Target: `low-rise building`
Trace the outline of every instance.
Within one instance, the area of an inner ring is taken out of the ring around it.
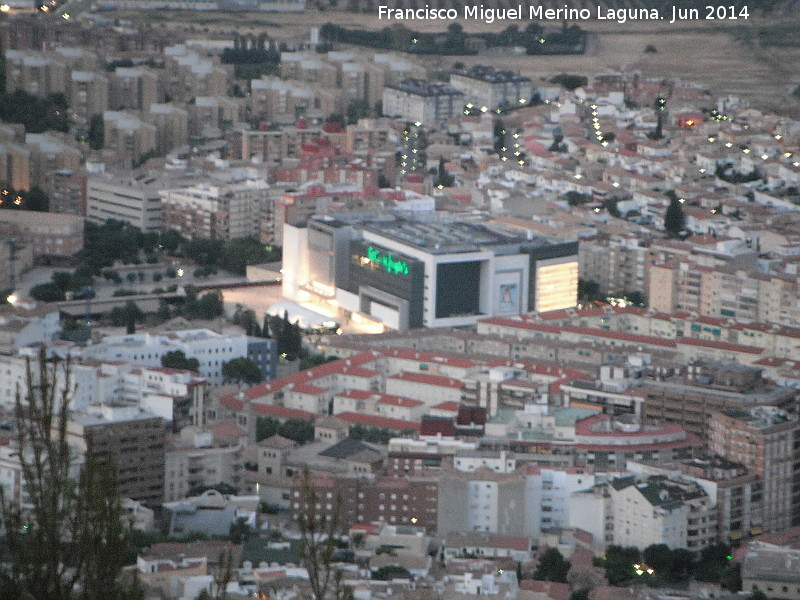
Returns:
[[[800,600],[800,550],[759,542],[751,542],[748,546],[741,566],[742,590],[749,592],[760,592],[768,597],[781,598],[788,600]]]
[[[84,248],[84,217],[76,215],[19,210],[2,210],[0,214],[0,236],[6,239],[14,238],[17,243],[31,245],[36,257],[46,256],[67,258],[73,256]]]
[[[145,177],[124,179],[104,174],[90,177],[87,186],[87,218],[96,223],[102,223],[110,219],[122,221],[138,228],[144,232],[160,231],[162,226],[161,198],[154,179]]]

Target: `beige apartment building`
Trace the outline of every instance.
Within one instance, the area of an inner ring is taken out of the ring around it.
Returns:
[[[164,155],[178,147],[187,145],[189,140],[189,119],[188,112],[184,109],[170,103],[165,104],[151,104],[148,111],[144,116],[145,120],[156,127],[156,152],[160,155]]]
[[[260,121],[292,124],[302,117],[317,119],[321,119],[340,109],[336,93],[323,87],[301,82],[283,80],[276,77],[264,77],[260,79],[251,81],[251,90],[248,103],[249,113],[249,120],[253,122]]]
[[[10,92],[21,90],[36,96],[45,96],[57,93],[66,93],[68,85],[68,70],[66,64],[49,54],[28,50],[7,50],[5,55],[6,63],[5,71],[6,75],[6,90]]]
[[[226,96],[229,76],[227,71],[219,64],[218,60],[201,55],[182,45],[177,45],[165,49],[164,89],[173,102],[188,102],[199,96]]]
[[[710,423],[710,448],[714,453],[746,466],[750,472],[758,476],[763,485],[762,508],[764,530],[770,531],[782,531],[800,523],[800,457],[795,450],[800,442],[800,423],[795,416],[774,406],[762,406],[754,408],[723,411],[712,416]]]
[[[224,96],[198,96],[193,103],[187,105],[189,120],[189,135],[194,136],[207,136],[211,137],[219,135],[223,129],[227,129],[243,118],[243,100]]]
[[[26,146],[29,152],[29,170],[30,186],[46,187],[47,178],[50,173],[61,170],[79,170],[82,160],[82,154],[66,135],[51,133],[32,134],[28,133],[25,137]]]
[[[159,83],[157,74],[152,70],[145,67],[121,67],[116,69],[110,77],[109,107],[113,110],[133,109],[146,110],[150,105],[159,102]]]
[[[682,311],[694,312],[702,316],[736,319],[740,321],[760,321],[800,328],[800,305],[796,300],[800,291],[800,278],[796,276],[763,273],[753,270],[725,266],[707,267],[688,261],[648,264],[649,284],[648,306],[657,311],[667,313]]]
[[[31,245],[36,256],[70,257],[83,249],[84,241],[84,220],[81,216],[18,210],[1,210],[0,215],[0,239],[16,238],[21,244]]]
[[[119,153],[129,168],[135,165],[145,154],[156,150],[157,144],[157,127],[144,121],[134,114],[120,111],[107,111],[103,113],[104,125],[104,147],[109,150],[113,150]]]
[[[108,78],[100,74],[88,71],[76,70],[71,73],[68,94],[69,106],[78,122],[86,128],[93,116],[101,114],[109,108],[109,94],[110,84]]]
[[[205,183],[183,188],[161,191],[163,227],[175,231],[188,238],[216,239],[225,240],[250,237],[258,239],[261,225],[262,203],[266,201],[268,187],[265,181],[260,179],[248,179],[237,182],[216,184]]]
[[[30,151],[22,146],[11,141],[0,141],[0,180],[9,184],[17,190],[30,190]]]

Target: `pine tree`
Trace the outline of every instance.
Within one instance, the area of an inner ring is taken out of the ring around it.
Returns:
[[[437,185],[444,187],[451,187],[454,183],[454,177],[447,172],[445,165],[445,161],[444,157],[440,157],[438,168]]]
[[[664,223],[664,227],[667,233],[673,237],[677,237],[685,228],[685,224],[686,220],[684,212],[679,199],[673,195],[665,214]]]
[[[261,337],[266,338],[270,338],[272,337],[270,329],[270,314],[264,313],[263,321],[261,333]]]

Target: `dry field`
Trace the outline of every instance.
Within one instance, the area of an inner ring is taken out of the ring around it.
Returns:
[[[664,22],[629,22],[625,24],[590,22],[580,24],[591,33],[587,53],[580,56],[528,56],[493,58],[473,56],[461,57],[443,57],[425,56],[417,59],[430,68],[449,69],[456,60],[466,64],[487,63],[515,69],[537,80],[564,72],[584,74],[618,70],[642,72],[646,76],[679,78],[709,88],[715,95],[736,94],[752,99],[754,105],[777,109],[800,109],[800,99],[789,94],[800,83],[800,15],[795,12],[768,21],[758,15],[752,15],[748,21],[696,21],[671,24]],[[389,24],[372,15],[310,10],[302,15],[267,13],[139,13],[125,16],[183,29],[193,29],[198,33],[225,33],[233,30],[266,32],[276,40],[289,42],[308,39],[309,28],[331,22],[344,26],[377,29]],[[499,31],[510,23],[487,24],[460,21],[467,32]],[[442,21],[412,21],[404,24],[420,31],[441,31],[445,26]],[[657,53],[644,53],[647,44],[655,46]],[[528,22],[520,20],[522,29]]]

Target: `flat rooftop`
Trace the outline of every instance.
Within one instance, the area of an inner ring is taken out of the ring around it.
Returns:
[[[453,72],[453,74],[491,83],[516,83],[531,82],[530,78],[519,75],[518,73],[510,70],[497,69],[491,66],[481,65],[476,65],[466,70],[458,70]]]
[[[429,82],[424,80],[409,78],[396,83],[387,85],[386,87],[396,89],[404,92],[421,96],[431,97],[440,96],[459,96],[463,95],[461,91],[447,84],[434,82]]]
[[[399,215],[391,220],[365,221],[360,225],[363,229],[434,254],[478,251],[484,249],[508,246],[509,253],[519,252],[521,245],[541,246],[548,245],[550,241],[540,236],[527,236],[521,233],[482,223],[445,218],[427,213],[416,219]]]

